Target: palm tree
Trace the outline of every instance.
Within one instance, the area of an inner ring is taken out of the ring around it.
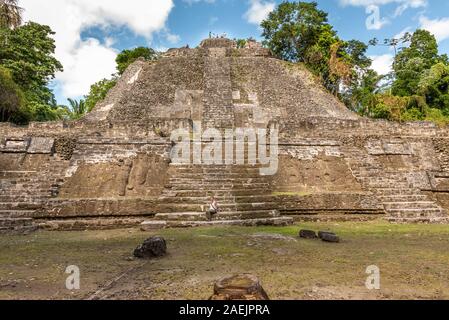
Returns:
[[[14,29],[22,24],[22,15],[23,9],[18,4],[18,0],[0,0],[0,28],[10,28]]]
[[[86,105],[84,100],[76,101],[78,100],[68,99],[70,106],[71,113],[70,117],[75,120],[80,118],[87,113],[87,110]]]

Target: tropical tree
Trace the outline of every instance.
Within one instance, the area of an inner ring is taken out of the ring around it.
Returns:
[[[87,113],[87,110],[86,105],[84,100],[79,100],[79,101],[68,98],[70,113],[70,118],[73,120],[75,120],[79,119]]]
[[[54,32],[47,26],[42,25],[32,22],[30,22],[13,30],[7,30],[8,40],[6,45],[0,47],[0,64],[11,71],[14,81],[21,87],[28,99],[43,104],[49,104],[53,94],[48,87],[49,82],[54,78],[56,72],[63,70],[61,63],[53,56],[55,49],[55,42],[53,38]]]
[[[400,96],[410,96],[417,93],[420,79],[424,72],[443,59],[438,53],[438,45],[434,35],[427,31],[418,29],[412,36],[410,42],[410,46],[401,50],[394,59],[393,67],[395,80],[392,86],[392,94]]]
[[[119,75],[123,74],[127,67],[134,62],[140,58],[148,61],[152,61],[157,60],[159,56],[158,52],[151,48],[143,47],[139,47],[131,50],[125,50],[120,53],[116,58],[117,68]]]
[[[9,121],[13,115],[19,113],[22,109],[24,101],[24,97],[22,92],[18,85],[13,81],[11,74],[9,70],[5,68],[0,66],[0,121]]]
[[[439,109],[447,116],[449,116],[449,65],[448,65],[441,62],[434,65],[428,70],[424,73],[419,82],[418,87],[418,94],[425,97],[427,105],[431,108]]]
[[[307,52],[319,42],[320,35],[324,32],[328,32],[333,33],[332,27],[328,24],[327,13],[318,9],[316,2],[291,2],[285,1],[269,14],[268,18],[261,23],[263,31],[262,35],[265,39],[264,43],[278,57],[288,61],[301,62],[306,62]]]
[[[89,94],[85,96],[85,103],[87,111],[87,112],[91,112],[98,102],[103,101],[106,96],[110,90],[111,89],[116,85],[117,81],[117,77],[114,76],[112,79],[104,79],[96,83],[91,86]]]
[[[18,4],[18,0],[0,0],[0,28],[16,28],[22,24],[22,14],[23,10]]]

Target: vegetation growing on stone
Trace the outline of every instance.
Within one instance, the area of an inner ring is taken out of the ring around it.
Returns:
[[[418,29],[413,34],[407,33],[398,39],[387,39],[382,43],[375,39],[366,44],[358,40],[345,40],[340,38],[337,32],[328,20],[328,14],[319,8],[317,2],[283,1],[261,24],[264,45],[278,57],[286,61],[303,64],[318,77],[326,89],[345,103],[349,109],[365,116],[396,121],[428,120],[443,124],[449,122],[449,58],[440,54],[435,36],[427,31]],[[0,121],[9,121],[22,124],[32,121],[46,121],[66,119],[79,119],[82,115],[72,106],[85,105],[84,113],[90,112],[96,104],[102,101],[129,65],[139,59],[152,62],[160,57],[159,53],[152,48],[140,47],[122,51],[117,57],[117,73],[92,85],[89,93],[75,105],[63,106],[57,104],[49,85],[57,72],[63,71],[61,63],[54,57],[55,45],[51,28],[34,22],[22,23],[22,9],[16,0],[1,0],[0,6],[0,60],[3,94],[8,97],[0,106]],[[366,54],[369,46],[384,45],[394,47],[395,57],[391,74],[380,75],[371,69],[371,61]],[[254,39],[234,39],[237,49],[247,46]],[[232,55],[239,54],[236,49]]]
[[[384,45],[394,47],[396,54],[391,75],[378,75],[371,67],[371,60],[365,55],[369,46],[357,40],[344,41],[340,39],[328,21],[326,12],[319,9],[316,2],[293,2],[285,1],[278,6],[261,25],[265,44],[269,48],[280,58],[289,61],[302,63],[319,77],[328,90],[339,97],[352,110],[364,116],[399,121],[429,120],[439,123],[447,123],[449,119],[449,68],[447,55],[440,55],[435,37],[427,31],[418,29],[413,35],[408,33],[399,39],[385,39]],[[373,39],[369,45],[379,45],[379,40]],[[398,49],[399,44],[405,46]]]

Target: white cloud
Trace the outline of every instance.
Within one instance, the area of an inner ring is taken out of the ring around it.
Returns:
[[[211,3],[215,3],[215,0],[181,0],[184,2],[190,5],[192,5],[200,2]]]
[[[273,11],[275,8],[276,4],[273,2],[265,2],[261,0],[250,0],[250,6],[248,10],[245,14],[244,17],[249,23],[253,24],[260,25],[261,22],[268,17],[269,13]]]
[[[392,71],[392,67],[394,56],[391,54],[385,54],[383,55],[371,56],[372,62],[372,69],[376,71],[378,73],[382,75],[388,74]]]
[[[166,37],[167,41],[171,43],[171,44],[175,44],[179,43],[181,39],[179,35],[173,34],[172,34],[168,32],[166,35]]]
[[[390,18],[395,18],[403,14],[407,9],[412,8],[416,9],[427,6],[429,0],[340,0],[340,4],[344,6],[351,6],[366,7],[366,13],[369,15],[367,19],[366,24],[368,30],[378,30],[390,22],[390,19],[385,17],[381,17],[380,12],[380,7],[384,5],[391,4],[396,4],[397,6],[393,14],[390,15]]]
[[[365,11],[368,16],[366,20],[366,28],[369,30],[379,30],[389,23],[389,20],[380,16],[380,9],[378,6],[374,5],[371,5],[367,6]]]
[[[420,27],[432,33],[436,38],[438,42],[444,41],[445,40],[449,38],[449,18],[444,18],[432,20],[426,17],[422,16],[421,18],[420,16]]]
[[[81,96],[88,93],[90,85],[99,80],[110,75],[115,72],[115,59],[117,52],[111,47],[114,42],[109,38],[104,39],[104,44],[95,39],[81,39],[81,32],[87,28],[97,26],[106,28],[112,26],[118,27],[125,26],[137,34],[145,37],[150,40],[154,33],[165,29],[165,24],[169,14],[174,5],[172,0],[131,0],[125,1],[111,0],[21,0],[20,5],[25,8],[24,19],[48,25],[55,31],[56,50],[55,54],[64,66],[64,72],[56,74],[56,79],[61,85],[63,95],[67,97]]]
[[[428,2],[428,0],[340,0],[340,3],[345,6],[347,5],[358,6],[366,7],[371,5],[380,6],[392,3],[397,3],[401,9],[402,10],[409,8],[417,8],[426,6]]]

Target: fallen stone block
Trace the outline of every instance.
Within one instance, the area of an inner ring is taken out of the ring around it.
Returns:
[[[336,234],[328,232],[319,232],[318,236],[319,236],[320,239],[326,242],[337,243],[341,242],[340,241],[340,239]]]
[[[301,230],[299,236],[301,237],[299,238],[310,239],[317,239],[318,237],[315,231],[307,230]]]
[[[144,231],[149,231],[153,230],[162,229],[166,228],[168,225],[166,221],[146,221],[141,224],[141,230]]]
[[[144,243],[136,248],[134,252],[134,256],[138,258],[144,259],[148,259],[161,257],[166,255],[167,251],[166,240],[161,237],[152,237],[144,241]]]
[[[249,300],[270,300],[267,294],[263,288],[259,280],[256,276],[249,274],[242,274],[229,277],[223,278],[216,282],[214,289],[214,294],[209,300],[229,301],[238,300],[242,301]]]

